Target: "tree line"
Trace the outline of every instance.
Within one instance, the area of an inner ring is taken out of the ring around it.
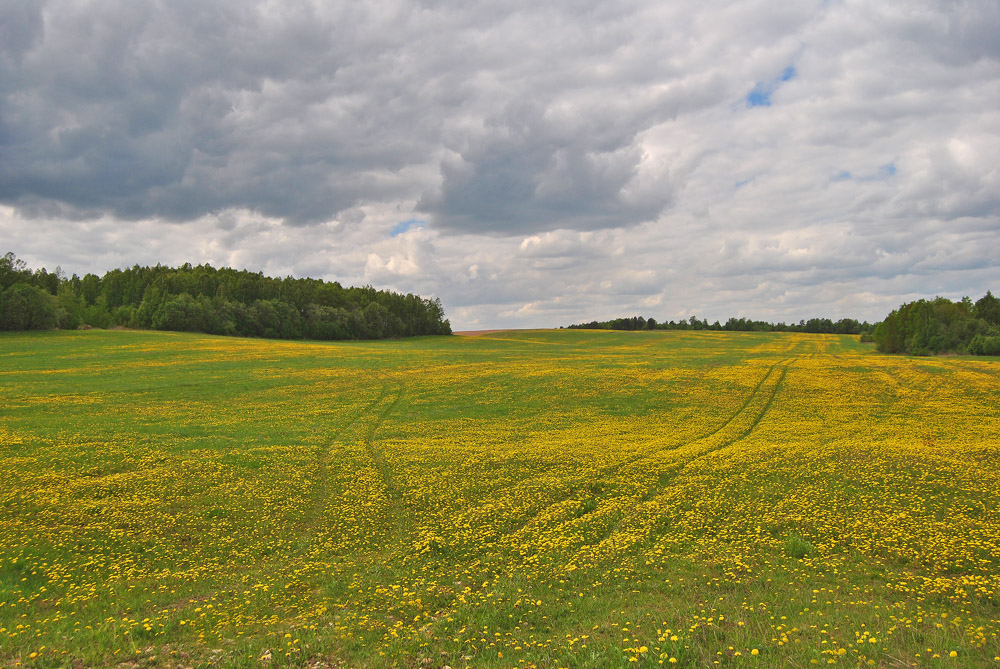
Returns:
[[[121,327],[271,338],[332,340],[389,338],[452,333],[439,300],[365,287],[343,287],[338,283],[315,279],[275,278],[244,270],[185,264],[177,268],[160,265],[111,270],[100,277],[94,274],[66,277],[62,271],[32,270],[10,251],[0,259],[0,330]]]
[[[870,335],[875,325],[848,318],[833,321],[828,318],[812,318],[808,320],[801,320],[798,324],[774,323],[744,318],[729,318],[724,324],[717,321],[710,323],[706,320],[700,320],[695,316],[677,321],[658,322],[653,318],[635,316],[614,319],[607,321],[595,321],[567,326],[571,329],[605,329],[631,331],[644,330],[699,330],[722,331],[785,332],[803,332],[812,333]]]
[[[988,292],[974,304],[968,296],[959,301],[952,301],[942,297],[906,303],[894,310],[875,328],[874,337],[878,350],[889,353],[906,353],[914,355],[928,355],[946,353],[981,355],[1000,355],[1000,299]]]
[[[653,318],[637,316],[569,325],[569,329],[605,329],[631,331],[648,330],[687,330],[789,332],[860,335],[862,341],[873,341],[880,352],[925,355],[947,353],[981,355],[1000,355],[1000,299],[988,292],[974,304],[968,296],[957,302],[941,297],[907,303],[894,310],[881,322],[872,324],[847,318],[836,321],[826,318],[814,318],[794,324],[777,323],[741,318],[730,318],[723,324],[718,321],[711,323],[693,316],[679,321],[658,322]]]

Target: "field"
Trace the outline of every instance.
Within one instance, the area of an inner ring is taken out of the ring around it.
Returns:
[[[825,665],[1000,667],[1000,365],[995,359],[885,357],[851,337],[754,333],[533,331],[381,342],[321,344],[120,331],[87,331],[0,336],[0,666],[630,667],[681,666],[763,667]]]

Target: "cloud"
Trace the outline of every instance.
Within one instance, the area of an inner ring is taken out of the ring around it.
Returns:
[[[296,224],[331,220],[341,211],[422,183],[419,165],[428,150],[428,139],[410,134],[414,125],[408,100],[416,86],[390,64],[404,55],[386,45],[375,29],[394,18],[343,7],[327,12],[303,2],[275,7],[237,2],[186,3],[49,2],[44,11],[44,39],[25,49],[0,103],[4,122],[0,200],[25,208],[53,201],[82,213],[107,212],[124,219],[154,217],[185,221],[227,208],[246,208]],[[370,22],[371,31],[354,32],[352,21]]]
[[[43,35],[43,22],[40,4],[31,0],[11,0],[6,5],[0,18],[0,52],[4,60],[4,70],[9,71],[15,69],[11,66],[19,63],[24,53],[36,45]]]
[[[134,263],[208,262],[440,296],[455,326],[556,325],[639,312],[662,320],[692,315],[723,319],[733,315],[791,320],[821,315],[878,319],[905,299],[983,293],[1000,285],[1000,261],[992,251],[1000,228],[1000,138],[1000,5],[994,2],[806,2],[777,6],[764,0],[725,2],[473,2],[281,3],[212,0],[148,3],[119,0],[10,0],[0,10],[0,239],[33,265],[96,272]]]
[[[547,117],[544,111],[530,103],[510,107],[501,114],[487,119],[482,129],[471,133],[457,156],[448,156],[441,165],[442,182],[438,190],[423,197],[417,208],[430,214],[440,228],[473,232],[507,234],[564,228],[584,230],[626,226],[657,218],[672,198],[671,185],[665,178],[653,189],[643,183],[645,177],[655,181],[660,175],[652,174],[634,134],[605,138],[590,128],[568,129],[564,123]]]

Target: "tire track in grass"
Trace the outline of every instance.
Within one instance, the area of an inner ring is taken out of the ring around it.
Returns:
[[[365,449],[381,476],[390,501],[390,507],[397,512],[401,503],[399,490],[381,447],[377,444],[375,437],[387,418],[396,408],[405,394],[405,388],[401,385],[393,393],[389,393],[390,400],[379,413],[377,419],[370,425],[364,441]],[[378,401],[380,405],[387,395],[383,386],[383,392]]]
[[[303,520],[311,535],[315,532],[315,522],[322,513],[324,505],[330,494],[331,484],[329,472],[329,463],[334,444],[378,404],[381,397],[365,406],[354,410],[349,416],[349,420],[341,424],[326,441],[326,443],[316,449],[316,481],[309,505],[304,514]]]
[[[335,479],[331,471],[331,460],[336,449],[353,435],[362,434],[365,455],[373,458],[375,467],[383,478],[390,500],[389,509],[384,522],[390,536],[397,539],[401,525],[397,490],[388,466],[380,450],[373,443],[380,427],[403,398],[403,386],[391,392],[384,383],[377,397],[346,412],[324,439],[325,444],[315,449],[312,489],[305,498],[302,516],[288,527],[289,545],[295,546],[292,553],[281,551],[259,557],[255,562],[240,569],[240,586],[227,585],[207,591],[203,599],[217,595],[234,602],[242,601],[246,596],[238,594],[251,582],[265,582],[276,577],[286,579],[297,588],[299,599],[281,600],[279,606],[294,606],[302,601],[301,597],[316,598],[311,602],[332,601],[333,596],[320,593],[331,585],[318,582],[316,573],[305,577],[301,575],[302,566],[315,561],[319,551],[323,551],[324,521],[326,505],[332,495],[338,494]],[[392,547],[391,542],[377,555],[371,554],[370,563],[377,564],[382,554]],[[315,414],[317,421],[330,420],[332,412]],[[188,597],[171,606],[177,608],[193,601]],[[267,600],[267,589],[262,594],[269,608],[275,606],[274,600]],[[301,579],[306,579],[309,584],[303,585]],[[298,591],[303,586],[306,591]]]
[[[790,361],[786,361],[780,368],[780,373],[776,381],[764,406],[744,432],[726,446],[744,438],[750,434],[759,424],[762,419],[768,414],[773,403],[784,381],[788,371],[788,368],[794,360]]]
[[[584,545],[579,547],[576,557],[580,561],[583,552],[600,547],[612,539],[635,518],[637,509],[657,494],[688,465],[698,459],[725,448],[749,435],[756,427],[770,408],[792,361],[782,360],[771,365],[753,388],[742,405],[720,425],[707,434],[676,446],[656,449],[596,471],[594,480],[610,484],[609,475],[625,480],[624,485],[611,485],[613,495],[592,498],[591,505],[584,504],[574,516],[545,527],[535,527],[536,520],[554,506],[568,500],[576,491],[560,495],[551,501],[540,505],[503,534],[507,540],[519,545],[518,537],[523,537],[528,533],[540,532],[546,536],[559,536],[567,530],[589,534]],[[648,478],[647,470],[663,464],[663,458],[669,458],[667,465],[650,487],[641,492],[635,486],[629,487],[628,482]],[[601,528],[582,529],[590,524],[596,524]]]
[[[601,532],[588,544],[577,550],[573,561],[577,563],[592,563],[611,558],[647,539],[657,520],[656,513],[642,513],[642,507],[659,494],[688,467],[699,460],[730,447],[749,436],[769,412],[782,386],[789,367],[795,360],[785,360],[772,365],[741,408],[726,423],[707,435],[672,449],[662,449],[631,461],[619,469],[620,473],[642,475],[637,470],[654,458],[666,454],[680,456],[660,472],[656,481],[640,495],[623,495],[610,500],[611,504],[602,510],[599,504],[594,513],[617,516],[606,531]]]
[[[768,413],[784,381],[789,367],[795,360],[789,360],[777,363],[771,367],[741,410],[723,426],[708,436],[690,443],[673,452],[684,450],[692,452],[679,460],[667,472],[661,473],[657,484],[652,487],[640,501],[646,501],[669,484],[681,471],[700,459],[723,450],[748,437]]]
[[[315,469],[310,478],[314,481],[299,523],[291,530],[295,543],[292,553],[284,552],[261,560],[244,575],[244,580],[266,582],[269,578],[283,580],[294,588],[279,600],[265,600],[269,607],[282,606],[299,612],[321,606],[325,608],[346,608],[350,600],[346,593],[351,579],[371,580],[371,574],[379,572],[393,551],[397,550],[406,527],[400,493],[390,467],[377,441],[379,430],[405,396],[405,386],[383,380],[376,397],[359,403],[334,424],[324,438],[325,444],[315,450]],[[346,472],[355,476],[370,463],[381,479],[383,492],[373,491],[375,495],[384,494],[387,501],[382,513],[365,517],[362,522],[370,523],[385,540],[372,546],[371,550],[358,549],[356,544],[347,550],[328,543],[333,534],[327,523],[330,502],[340,503],[339,497],[344,494],[344,478],[337,476],[335,458],[340,452],[348,463]],[[323,415],[319,414],[316,421],[322,421]]]
[[[372,413],[373,418],[368,425],[362,442],[364,450],[374,467],[379,473],[385,493],[387,505],[382,523],[385,539],[384,543],[370,555],[372,566],[380,569],[388,559],[401,545],[405,535],[413,520],[403,513],[403,495],[392,469],[378,440],[378,434],[387,420],[403,400],[405,395],[405,385],[398,381],[393,389],[383,384],[381,395],[374,405],[378,410]]]
[[[308,529],[306,534],[313,535],[318,531],[318,522],[323,514],[323,509],[331,494],[332,486],[329,464],[335,445],[339,443],[345,435],[370,421],[363,440],[364,449],[382,478],[390,503],[390,510],[397,511],[400,503],[398,488],[382,451],[375,443],[375,437],[384,422],[403,398],[404,390],[402,386],[390,393],[384,384],[378,397],[365,406],[354,411],[348,420],[339,426],[327,440],[327,444],[319,448],[316,457],[316,484],[309,506],[304,513],[303,522]]]
[[[595,473],[595,480],[601,481],[609,474],[621,472],[640,463],[653,459],[666,453],[674,453],[684,448],[711,438],[724,430],[745,412],[779,365],[788,364],[789,361],[780,361],[771,365],[752,390],[740,408],[735,412],[721,425],[710,432],[700,437],[677,445],[639,454],[624,461],[600,468]],[[564,502],[577,492],[575,490],[560,496],[547,504],[542,504],[505,533],[508,536],[524,530],[534,519],[553,506]],[[593,512],[589,510],[582,515]],[[773,401],[773,393],[769,396]]]
[[[774,377],[775,371],[779,370],[780,376],[775,387],[771,389],[767,405],[768,409],[778,386],[783,381],[785,372],[793,360],[778,361],[770,366],[759,382],[754,387],[740,408],[735,412],[721,425],[712,431],[698,438],[672,446],[645,452],[637,455],[627,460],[601,469],[598,473],[601,476],[624,470],[642,462],[655,459],[667,453],[677,453],[696,445],[710,440],[729,428],[734,422],[738,422],[756,401],[765,385]],[[760,421],[759,415],[753,423],[753,428]]]

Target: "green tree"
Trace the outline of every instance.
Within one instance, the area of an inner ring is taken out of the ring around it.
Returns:
[[[1000,333],[991,335],[978,334],[973,337],[969,344],[968,349],[969,353],[973,355],[979,355],[1000,356]]]
[[[7,252],[0,260],[0,291],[5,290],[17,283],[30,283],[31,273],[25,262],[19,259],[11,252]]]
[[[84,313],[85,307],[82,300],[74,290],[72,285],[68,280],[60,284],[56,297],[62,315],[62,319],[59,326],[67,329],[77,329],[83,322]]]
[[[204,331],[204,312],[202,304],[189,294],[183,293],[168,298],[162,302],[152,317],[152,328],[160,330],[183,331],[189,331],[193,332]]]
[[[1000,300],[996,297],[988,290],[985,295],[976,302],[973,308],[973,313],[975,317],[981,319],[990,325],[1000,326]]]
[[[0,294],[0,329],[7,330],[51,329],[57,327],[60,321],[60,312],[56,297],[41,288],[25,283],[14,283]]]

